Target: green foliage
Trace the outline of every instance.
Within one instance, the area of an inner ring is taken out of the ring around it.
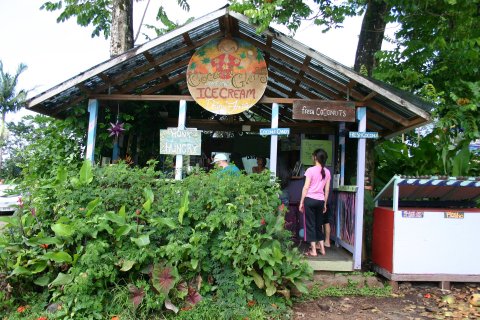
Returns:
[[[412,175],[410,176],[429,175],[468,176],[475,176],[479,174],[480,170],[479,156],[470,152],[468,148],[470,140],[465,138],[464,134],[456,132],[455,128],[449,129],[451,130],[435,128],[432,132],[417,140],[409,140],[407,143],[397,140],[386,141],[376,146],[375,151],[377,167],[375,185],[379,191],[395,174]]]
[[[307,19],[313,20],[315,24],[323,27],[323,33],[332,28],[340,27],[346,17],[363,14],[364,1],[346,1],[339,3],[333,3],[329,0],[315,0],[314,10],[304,1],[296,0],[292,1],[274,0],[241,0],[233,0],[230,8],[235,11],[243,14],[249,18],[252,24],[258,25],[257,32],[261,32],[267,29],[271,23],[277,23],[285,25],[288,29],[294,32],[299,28],[302,21]]]
[[[52,11],[63,10],[57,18],[57,22],[64,22],[73,17],[77,17],[77,24],[84,27],[91,24],[95,27],[92,33],[92,37],[99,36],[101,32],[107,40],[110,34],[111,18],[111,8],[112,0],[98,0],[94,1],[80,0],[60,0],[55,2],[49,1],[45,2],[40,8],[42,10]]]
[[[280,188],[266,175],[257,175],[234,177],[201,172],[182,181],[167,180],[154,169],[154,161],[144,168],[131,168],[124,163],[103,167],[93,167],[85,161],[79,171],[59,168],[54,176],[37,177],[38,183],[33,187],[29,185],[22,204],[12,218],[2,220],[7,223],[5,232],[0,234],[0,274],[9,275],[8,283],[16,293],[13,303],[1,303],[0,312],[11,312],[19,305],[26,304],[28,293],[41,292],[44,300],[37,302],[45,308],[29,309],[32,315],[41,315],[46,309],[54,309],[55,319],[75,319],[79,318],[100,319],[114,315],[132,319],[151,319],[153,315],[172,315],[182,307],[179,317],[186,319],[198,309],[194,306],[204,299],[214,304],[199,304],[199,313],[221,314],[224,319],[257,318],[279,318],[286,313],[286,302],[291,288],[306,291],[301,282],[311,276],[311,271],[296,248],[291,248],[290,235],[283,227],[283,215],[278,212]]]
[[[12,164],[22,170],[25,178],[30,185],[35,186],[39,178],[43,176],[49,176],[51,172],[60,166],[76,167],[82,156],[87,122],[86,121],[85,110],[75,109],[72,117],[62,121],[39,115],[35,116],[26,116],[18,124],[10,123],[9,128],[12,134],[10,141],[11,145],[9,151]],[[12,175],[18,174],[19,169],[17,172],[12,172]]]
[[[360,296],[381,297],[385,297],[390,296],[392,292],[392,288],[389,286],[385,286],[380,288],[374,287],[369,287],[365,285],[360,285],[356,282],[348,278],[348,282],[346,286],[330,286],[326,288],[322,288],[322,283],[315,283],[311,288],[307,294],[295,299],[297,301],[308,301],[315,300],[321,297],[328,297]],[[362,274],[365,277],[372,276],[372,273],[366,273]],[[355,271],[352,275],[356,275]]]

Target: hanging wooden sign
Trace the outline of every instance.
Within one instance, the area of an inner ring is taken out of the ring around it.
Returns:
[[[187,129],[185,130],[175,129],[171,128],[173,129],[160,130],[160,154],[164,154],[197,155],[201,155],[201,131],[194,129]]]
[[[225,38],[211,41],[198,49],[190,60],[187,71],[187,83],[189,91],[196,102],[205,109],[213,113],[225,115],[237,114],[247,110],[261,99],[267,86],[267,66],[261,52],[251,44],[239,38]]]
[[[338,121],[347,122],[355,122],[355,103],[346,101],[336,101],[314,100],[295,100],[293,103],[293,119],[304,120]]]

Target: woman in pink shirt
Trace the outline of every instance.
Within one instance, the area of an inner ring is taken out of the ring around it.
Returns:
[[[317,149],[312,154],[314,165],[306,170],[305,175],[306,178],[302,193],[299,210],[304,213],[304,241],[310,242],[310,251],[305,254],[308,256],[317,256],[317,249],[319,249],[321,254],[325,256],[325,249],[324,244],[325,236],[322,230],[322,226],[324,222],[324,216],[327,211],[327,203],[329,192],[331,175],[329,170],[325,166],[328,156],[326,152],[322,149]]]

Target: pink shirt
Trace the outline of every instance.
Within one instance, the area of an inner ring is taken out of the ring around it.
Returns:
[[[330,180],[330,171],[326,168],[324,168],[325,172],[325,177],[326,178],[322,179],[321,170],[321,166],[314,166],[307,169],[305,173],[305,176],[310,178],[311,183],[307,192],[305,196],[312,199],[321,200],[325,200],[325,196],[324,191],[326,182]]]

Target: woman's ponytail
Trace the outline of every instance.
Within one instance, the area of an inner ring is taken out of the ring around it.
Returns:
[[[325,169],[326,162],[328,158],[326,151],[320,148],[321,149],[316,149],[313,153],[314,158],[315,156],[315,160],[319,162],[322,167],[321,171],[322,179],[326,178],[325,177]]]

